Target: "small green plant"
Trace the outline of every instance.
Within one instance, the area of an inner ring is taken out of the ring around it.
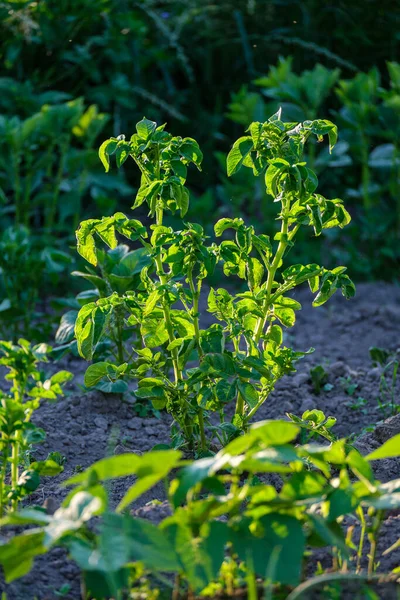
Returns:
[[[396,390],[397,377],[399,366],[399,359],[398,355],[384,349],[376,347],[371,347],[369,351],[373,364],[380,365],[381,369],[378,404],[379,408],[384,414],[386,416],[389,408],[389,416],[396,414],[400,411],[400,405],[397,400],[398,394]]]
[[[251,123],[247,135],[236,141],[227,158],[227,175],[234,175],[242,166],[251,168],[255,174],[264,174],[267,192],[279,208],[277,218],[282,225],[274,240],[238,219],[223,218],[215,224],[215,236],[224,238],[220,244],[210,243],[199,225],[183,221],[181,230],[176,231],[163,222],[170,211],[185,217],[189,207],[189,193],[185,185],[188,165],[193,162],[200,170],[202,154],[194,139],[175,137],[145,118],[136,125],[137,131],[128,142],[123,136],[105,141],[100,148],[100,158],[108,171],[111,157],[114,153],[119,167],[131,156],[141,172],[141,184],[133,208],[137,208],[147,201],[152,222],[150,233],[140,221],[126,217],[123,213],[82,222],[77,232],[78,251],[93,267],[98,264],[97,238],[114,248],[118,246],[117,233],[142,244],[152,262],[141,270],[141,287],[129,290],[124,294],[114,293],[82,307],[76,320],[75,331],[79,352],[84,358],[91,360],[111,321],[120,310],[130,312],[125,324],[140,328],[142,348],[134,348],[135,359],[117,364],[107,361],[94,363],[86,370],[85,385],[94,386],[104,379],[112,382],[128,376],[138,381],[137,397],[151,401],[156,409],[166,408],[177,424],[173,444],[180,446],[184,441],[191,450],[197,447],[206,453],[210,441],[206,432],[211,412],[220,412],[220,425],[208,427],[212,435],[224,443],[246,429],[281,377],[295,371],[295,362],[306,354],[283,346],[283,327],[293,327],[300,304],[287,294],[305,281],[316,296],[312,305],[321,307],[339,288],[347,299],[353,297],[355,289],[343,266],[328,270],[316,264],[284,266],[285,256],[294,245],[296,233],[303,226],[311,226],[318,237],[324,228],[343,227],[351,220],[340,199],[328,200],[316,192],[318,178],[303,162],[303,148],[311,135],[320,140],[328,134],[331,149],[337,140],[337,128],[327,120],[308,121],[299,124],[282,122],[280,111],[264,123]],[[217,264],[222,266],[224,275],[241,279],[248,289],[233,296],[226,288],[211,289],[208,294],[208,309],[216,322],[204,330],[201,325],[200,301],[204,280],[214,272]],[[225,406],[235,404],[235,414],[230,424],[225,421]],[[234,239],[227,239],[227,232],[233,231]]]
[[[249,599],[283,597],[293,600],[303,597],[317,584],[331,586],[341,580],[353,580],[364,586],[373,581],[379,567],[378,541],[385,514],[400,506],[399,480],[382,483],[374,478],[371,462],[400,455],[400,435],[394,437],[365,457],[341,439],[325,445],[296,444],[301,425],[285,421],[264,421],[252,426],[247,434],[232,441],[214,456],[192,461],[182,460],[181,452],[173,450],[153,451],[140,456],[128,453],[105,458],[65,482],[72,489],[61,507],[51,516],[38,509],[24,509],[3,519],[0,525],[31,524],[36,526],[12,538],[0,546],[0,562],[8,583],[30,571],[35,557],[58,545],[64,547],[81,569],[83,588],[88,596],[101,600],[112,598],[138,598],[148,584],[148,598],[162,586],[166,598],[212,597],[224,592],[228,598],[240,597]],[[161,480],[165,482],[171,514],[158,525],[130,515],[126,508]],[[133,475],[137,477],[113,512],[108,508],[107,487],[110,481]],[[304,580],[308,564],[323,546],[328,550],[325,569],[320,565],[316,579]],[[278,473],[283,483],[278,490],[259,479],[267,473]],[[99,520],[95,533],[89,522],[94,516]],[[362,571],[362,559],[368,555],[368,570]],[[384,550],[385,555],[397,549],[398,542]],[[357,542],[354,534],[356,528],[360,534]]]
[[[353,380],[351,376],[346,376],[348,377],[341,377],[339,380],[346,394],[350,396],[354,396],[359,387],[359,386],[358,382],[354,381]]]
[[[351,409],[356,411],[360,411],[364,414],[367,414],[368,411],[366,407],[367,403],[366,399],[360,396],[357,397],[357,398],[353,400],[346,403]]]
[[[326,390],[326,386],[328,383],[328,374],[322,365],[318,365],[310,369],[311,380],[313,387],[314,393],[318,395],[320,394],[322,389]],[[328,391],[333,388],[328,388],[327,392]]]
[[[68,595],[69,592],[71,588],[71,585],[66,583],[67,584],[63,584],[59,589],[55,590],[54,589],[54,593],[57,597],[62,598]]]
[[[304,412],[301,417],[288,413],[287,414],[290,420],[294,422],[300,429],[300,434],[301,442],[304,443],[308,442],[313,438],[320,436],[332,442],[336,441],[336,436],[331,431],[332,427],[336,424],[336,418],[332,416],[326,416],[322,410],[312,409]]]
[[[37,364],[44,361],[51,348],[45,344],[31,346],[26,340],[20,339],[17,345],[4,341],[0,341],[0,364],[9,371],[4,378],[12,384],[8,393],[1,392],[0,421],[1,438],[0,443],[1,450],[0,495],[0,516],[8,509],[16,510],[21,499],[38,488],[40,475],[57,475],[63,470],[61,458],[52,453],[43,461],[30,461],[31,446],[44,440],[45,432],[31,423],[32,414],[39,406],[42,399],[54,401],[62,394],[62,385],[73,377],[68,371],[61,371],[47,378],[38,369]]]

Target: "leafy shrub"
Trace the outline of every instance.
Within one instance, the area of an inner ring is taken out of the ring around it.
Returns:
[[[185,186],[188,164],[193,163],[200,169],[202,154],[196,142],[190,138],[173,137],[154,122],[144,119],[137,124],[137,130],[128,143],[123,135],[103,142],[99,154],[105,168],[109,169],[111,155],[115,154],[119,167],[131,156],[141,171],[141,184],[133,208],[147,202],[150,216],[154,221],[149,239],[147,228],[139,221],[117,212],[113,217],[83,221],[77,232],[78,252],[95,267],[98,262],[96,241],[98,237],[111,248],[117,247],[116,233],[143,244],[157,277],[149,277],[149,264],[141,269],[141,285],[122,294],[117,292],[82,307],[76,320],[75,329],[79,352],[85,359],[92,360],[98,344],[119,310],[130,313],[126,324],[139,327],[143,347],[135,349],[136,359],[116,365],[108,361],[94,363],[86,370],[85,385],[95,385],[104,378],[112,381],[128,376],[138,380],[137,397],[149,399],[157,409],[166,407],[179,427],[175,441],[178,446],[182,443],[180,432],[191,449],[199,435],[202,452],[207,450],[206,427],[209,413],[220,412],[221,426],[211,426],[212,435],[225,442],[246,428],[282,376],[295,370],[294,363],[305,354],[284,346],[282,328],[295,325],[295,311],[302,307],[286,293],[307,280],[315,295],[313,306],[321,306],[340,288],[347,299],[355,294],[354,286],[342,266],[330,271],[315,264],[283,267],[285,254],[293,246],[296,233],[302,225],[311,226],[317,236],[326,228],[346,226],[350,218],[340,199],[328,200],[316,192],[317,176],[303,161],[303,149],[308,137],[328,135],[332,148],[337,138],[336,125],[326,120],[307,121],[302,124],[283,123],[279,112],[264,123],[251,123],[248,135],[236,141],[227,158],[228,175],[233,175],[243,166],[250,167],[256,175],[264,173],[267,190],[279,207],[280,232],[275,235],[276,249],[268,236],[259,234],[240,219],[222,219],[214,225],[217,238],[233,229],[236,239],[208,245],[201,225],[182,222],[182,229],[175,231],[163,223],[165,213],[179,211],[183,219],[189,208],[189,192]],[[246,282],[248,291],[232,295],[225,288],[211,289],[208,295],[208,310],[218,322],[205,329],[200,328],[200,296],[205,278],[213,273],[217,264],[222,264],[225,276],[237,276]],[[227,424],[224,414],[228,405],[236,405],[233,421]],[[170,368],[174,371],[174,380],[170,379]]]

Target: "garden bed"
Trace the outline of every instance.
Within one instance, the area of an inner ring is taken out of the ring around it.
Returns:
[[[360,452],[367,453],[400,431],[400,415],[385,421],[388,416],[378,405],[381,369],[372,364],[369,354],[369,346],[378,346],[395,352],[400,342],[400,288],[389,284],[363,284],[358,286],[357,297],[348,303],[337,295],[326,308],[311,309],[311,297],[308,290],[302,289],[295,297],[303,303],[291,341],[296,350],[313,346],[317,351],[298,364],[298,372],[293,376],[284,378],[257,415],[258,419],[281,418],[288,412],[298,415],[311,408],[318,408],[338,419],[333,431],[338,437],[355,436]],[[63,359],[63,367],[75,373],[75,379],[67,386],[65,398],[56,403],[43,403],[34,416],[35,423],[47,431],[47,439],[37,452],[44,456],[50,451],[59,451],[65,458],[64,472],[55,478],[44,478],[41,487],[28,499],[29,503],[47,506],[49,511],[54,511],[61,503],[67,492],[61,485],[63,481],[107,455],[125,452],[145,453],[158,443],[169,443],[170,416],[163,412],[160,417],[141,418],[134,412],[133,401],[122,401],[120,396],[95,391],[87,393],[81,391],[80,386],[86,365],[84,361],[70,357]],[[46,600],[57,598],[56,592],[65,586],[66,598],[77,598],[79,594],[79,570],[68,560],[64,549],[55,549],[38,560],[36,568],[28,575],[10,585],[0,584],[0,589],[7,592],[9,600],[25,600],[36,598]],[[160,485],[141,497],[132,509],[137,515],[157,522],[168,514],[167,504],[151,503],[155,499],[163,502],[165,498],[164,486]],[[381,544],[388,548],[400,536],[400,515],[392,512],[383,526]],[[383,481],[400,477],[400,460],[392,459],[374,462],[377,477]],[[329,385],[317,395],[310,378],[310,369],[315,363],[315,356],[326,371]],[[111,502],[116,504],[133,480],[113,482],[110,491]],[[382,562],[379,570],[387,572],[399,564],[398,550],[388,555]]]

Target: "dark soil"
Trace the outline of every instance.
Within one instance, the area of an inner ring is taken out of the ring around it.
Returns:
[[[288,411],[300,416],[307,409],[318,408],[338,418],[334,431],[337,436],[357,436],[359,450],[366,453],[400,431],[400,415],[385,422],[390,413],[378,407],[381,369],[372,365],[369,355],[369,347],[375,345],[395,352],[400,346],[400,288],[389,284],[363,284],[358,286],[356,299],[347,301],[337,295],[326,306],[314,309],[310,306],[312,298],[308,290],[302,289],[294,296],[304,304],[294,328],[287,332],[286,344],[291,345],[297,350],[305,350],[312,346],[316,352],[298,364],[298,373],[283,380],[257,415],[257,420],[284,417]],[[82,393],[80,386],[86,366],[84,361],[69,357],[56,367],[65,368],[76,374],[75,380],[68,385],[65,398],[54,404],[44,403],[36,413],[33,420],[47,431],[47,440],[35,454],[39,457],[53,451],[59,451],[66,459],[64,472],[58,477],[44,479],[38,491],[29,499],[29,503],[59,506],[67,492],[60,484],[79,470],[110,454],[129,451],[144,453],[160,442],[168,442],[171,418],[163,413],[160,418],[141,418],[135,415],[132,401],[122,401],[120,397],[99,392]],[[0,582],[0,591],[7,591],[7,600],[56,600],[56,591],[66,584],[71,586],[66,598],[77,600],[79,596],[78,568],[68,560],[64,549],[55,549],[39,559],[31,573],[10,585]],[[132,510],[141,516],[157,522],[169,513],[166,504],[152,505],[151,499],[165,500],[163,486],[146,493]],[[387,548],[400,537],[400,515],[393,513],[386,519],[379,550]],[[321,363],[327,372],[332,389],[318,394],[314,392],[309,373],[311,366]],[[400,477],[400,460],[377,461],[374,465],[377,477],[383,481]],[[386,573],[400,564],[400,549],[382,558],[379,570]],[[112,503],[116,503],[132,481],[123,480],[113,484],[110,492]],[[388,584],[378,597],[398,598],[395,584]],[[396,386],[395,397],[399,403],[400,381]]]

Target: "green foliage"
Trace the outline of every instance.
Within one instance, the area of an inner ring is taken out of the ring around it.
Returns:
[[[291,57],[285,59],[281,58],[276,66],[271,67],[266,76],[257,78],[253,83],[261,89],[261,94],[241,88],[233,97],[228,115],[233,121],[244,123],[255,118],[262,120],[280,105],[291,120],[315,119],[318,113],[332,109],[328,96],[334,88],[341,107],[333,106],[341,132],[341,139],[332,154],[314,144],[308,144],[308,164],[320,177],[322,186],[331,190],[333,194],[344,195],[354,204],[354,220],[344,247],[336,235],[330,235],[334,258],[340,257],[355,264],[360,278],[396,276],[396,266],[399,258],[398,239],[400,218],[399,197],[399,127],[400,101],[398,82],[399,63],[387,62],[387,69],[390,79],[389,86],[382,87],[381,82],[384,78],[376,67],[366,73],[360,72],[348,79],[339,79],[340,71],[317,64],[312,71],[304,71],[298,75],[291,70],[293,61]],[[263,213],[252,207],[251,214],[258,219],[270,220],[271,216],[263,206]],[[307,239],[303,243],[305,254],[315,256],[315,250]],[[247,196],[258,195],[258,186],[253,184],[242,197],[245,202]],[[378,258],[372,250],[379,242],[384,260]],[[239,189],[229,191],[230,197],[235,197]],[[243,203],[239,209],[245,211]]]
[[[45,344],[31,346],[25,339],[19,339],[17,346],[10,342],[0,341],[0,364],[9,372],[4,378],[12,383],[8,393],[1,392],[0,418],[0,446],[1,450],[0,463],[0,515],[4,516],[5,510],[16,510],[20,500],[36,490],[40,482],[40,476],[54,476],[63,471],[62,458],[51,453],[46,460],[38,461],[26,460],[32,445],[44,441],[45,431],[31,423],[31,416],[39,406],[41,400],[55,401],[63,393],[62,386],[72,378],[72,374],[66,371],[59,371],[47,379],[38,369],[37,364],[46,360],[51,348]]]
[[[320,394],[322,389],[325,389],[325,385],[327,384],[328,380],[328,374],[325,370],[322,365],[318,365],[310,369],[311,380],[315,394]]]
[[[371,347],[369,351],[373,364],[381,366],[381,368],[378,403],[380,409],[384,415],[392,416],[396,414],[400,411],[400,406],[397,399],[396,386],[399,367],[399,360],[398,353],[391,353],[390,351],[376,347]]]
[[[315,295],[313,306],[322,306],[339,288],[347,299],[356,291],[343,266],[328,270],[316,264],[284,266],[286,252],[293,246],[296,233],[302,225],[312,227],[317,236],[325,229],[349,224],[350,218],[340,199],[329,200],[317,193],[317,177],[303,160],[304,145],[311,135],[320,140],[327,134],[332,149],[337,139],[337,127],[327,119],[284,124],[279,111],[264,123],[251,123],[247,135],[236,141],[227,157],[227,171],[231,176],[244,166],[264,175],[267,192],[277,204],[281,230],[271,239],[239,219],[222,218],[215,225],[215,234],[223,242],[208,244],[202,226],[183,222],[179,231],[163,224],[164,213],[185,215],[189,205],[189,193],[186,187],[187,166],[192,162],[199,170],[203,155],[194,139],[175,137],[145,118],[137,124],[137,130],[128,143],[124,136],[107,140],[100,147],[99,155],[107,171],[114,154],[118,167],[130,157],[141,171],[141,183],[133,208],[147,202],[149,215],[155,222],[150,227],[151,235],[143,224],[122,214],[82,222],[77,232],[78,251],[92,266],[98,263],[97,239],[115,250],[118,246],[117,234],[141,243],[147,254],[148,263],[142,266],[139,286],[134,289],[116,290],[110,295],[84,305],[76,317],[75,332],[79,353],[88,360],[92,360],[112,321],[122,315],[120,324],[136,327],[142,346],[133,347],[134,353],[126,361],[124,350],[120,351],[118,366],[108,361],[96,362],[87,369],[85,385],[97,385],[103,380],[113,383],[121,378],[132,377],[138,381],[137,398],[150,400],[156,410],[166,408],[172,415],[189,447],[206,452],[211,439],[216,437],[224,443],[246,429],[250,420],[265,401],[281,377],[295,370],[295,362],[306,354],[283,346],[282,327],[293,327],[301,305],[286,294],[305,281]],[[227,277],[236,276],[246,282],[247,291],[232,296],[225,288],[211,289],[208,295],[208,310],[217,321],[205,330],[200,327],[199,301],[204,279],[212,274],[219,263]],[[212,436],[207,441],[206,428],[210,424],[209,414],[220,411],[221,425],[209,427]],[[230,424],[224,418],[225,406],[234,404],[237,408]],[[183,439],[177,434],[173,443],[179,447]],[[227,233],[233,230],[234,239],[227,239]],[[172,367],[175,378],[169,379]]]
[[[292,597],[316,583],[301,583],[307,564],[322,547],[330,549],[335,557],[335,570],[324,573],[325,578],[339,576],[358,577],[359,562],[366,552],[363,541],[357,547],[351,539],[355,526],[361,529],[361,540],[369,539],[368,578],[375,573],[380,525],[386,512],[399,507],[399,480],[382,484],[374,478],[370,461],[399,455],[400,447],[397,438],[393,438],[365,458],[343,440],[337,440],[325,445],[295,444],[301,427],[286,421],[265,421],[253,426],[247,434],[234,440],[216,455],[191,462],[183,461],[178,451],[153,451],[142,456],[123,454],[103,459],[65,483],[72,489],[61,507],[51,517],[39,510],[27,508],[3,518],[2,525],[32,525],[36,527],[15,536],[0,547],[0,560],[8,583],[24,575],[32,568],[34,559],[55,546],[64,546],[81,570],[87,591],[94,598],[135,597],[144,574],[152,581],[166,574],[176,574],[173,596],[186,592],[206,595],[212,592],[231,596],[254,576],[274,585],[276,592],[287,594],[289,585]],[[173,477],[167,487],[171,514],[157,525],[121,512],[135,499],[168,475]],[[128,491],[115,512],[109,509],[104,481],[136,474],[136,482]],[[278,474],[282,481],[279,491],[259,479],[270,473]],[[90,525],[90,519],[101,516],[95,534]]]
[[[43,315],[38,311],[37,305],[40,297],[50,281],[54,284],[58,282],[59,278],[70,264],[72,260],[68,254],[51,247],[38,248],[27,228],[22,227],[11,227],[5,230],[0,239],[0,325],[2,336],[12,338],[15,342],[22,333],[34,339],[49,333],[45,322],[40,325],[40,319]]]
[[[315,0],[290,2],[290,20],[283,0],[253,0],[236,5],[232,0],[217,4],[200,0],[182,0],[130,2],[74,0],[43,0],[39,3],[5,0],[0,7],[0,16],[3,27],[0,76],[0,183],[5,225],[12,225],[16,214],[17,223],[28,224],[53,239],[55,230],[66,235],[94,204],[100,214],[111,214],[116,204],[129,195],[130,187],[120,178],[106,177],[98,171],[93,145],[104,126],[106,137],[128,129],[150,106],[158,122],[168,120],[193,134],[205,150],[204,176],[193,181],[201,205],[191,217],[207,228],[206,216],[211,210],[232,218],[247,216],[257,223],[261,217],[267,226],[274,220],[258,182],[254,187],[244,175],[229,184],[214,158],[216,150],[226,149],[227,141],[236,133],[234,125],[223,123],[222,113],[233,90],[237,90],[228,114],[243,126],[252,121],[262,122],[282,104],[288,120],[301,121],[337,111],[343,137],[331,156],[315,143],[308,143],[308,164],[321,178],[321,188],[328,196],[353,197],[354,221],[345,238],[329,234],[329,249],[321,255],[332,256],[332,262],[353,263],[358,278],[396,278],[398,259],[399,204],[398,173],[399,90],[396,57],[396,16],[388,6],[383,13],[375,2],[367,12],[360,1],[321,8]],[[304,238],[297,246],[303,262],[320,262],[321,243]],[[366,107],[373,117],[363,133],[359,116]],[[339,111],[342,100],[329,93],[336,85],[343,96],[345,111]],[[268,72],[265,66],[290,53]],[[244,84],[250,80],[258,83],[246,93]],[[359,209],[360,203],[372,205],[364,215]],[[379,242],[381,253],[370,251]],[[383,74],[377,87],[377,69]],[[387,60],[390,84],[384,68]],[[350,124],[344,112],[351,113]]]
[[[77,225],[82,208],[82,197],[86,194],[99,201],[110,188],[119,191],[122,186],[115,181],[104,182],[100,173],[96,174],[93,149],[93,144],[107,122],[107,115],[100,113],[94,104],[85,109],[83,99],[79,98],[62,104],[49,105],[45,104],[40,111],[24,119],[2,116],[0,120],[0,187],[3,200],[3,215],[13,213],[17,225],[29,226],[33,223],[41,223],[46,233],[54,236],[54,227],[63,232],[72,223]]]
[[[88,322],[95,322],[99,311],[98,303],[103,299],[107,299],[110,294],[123,295],[130,290],[137,290],[144,289],[140,277],[143,268],[151,266],[151,260],[145,248],[132,250],[126,245],[121,244],[107,251],[96,249],[97,268],[88,267],[83,271],[74,271],[71,275],[84,279],[94,287],[79,293],[76,297],[73,308],[63,315],[56,335],[57,353],[63,353],[69,350],[75,352],[76,346],[74,331],[77,326],[77,331],[82,332]],[[126,352],[126,345],[128,341],[134,345],[140,347],[140,332],[138,326],[126,327],[125,323],[130,314],[127,303],[120,303],[102,331],[102,340],[98,343],[92,341],[91,350],[93,358],[97,361],[113,357],[122,362],[129,359],[132,352]],[[121,391],[124,386],[123,381],[115,382],[109,391]],[[78,315],[80,307],[86,307],[80,318],[77,324]],[[84,351],[80,344],[79,351]],[[107,391],[102,383],[102,390]],[[93,380],[90,385],[95,386]]]

